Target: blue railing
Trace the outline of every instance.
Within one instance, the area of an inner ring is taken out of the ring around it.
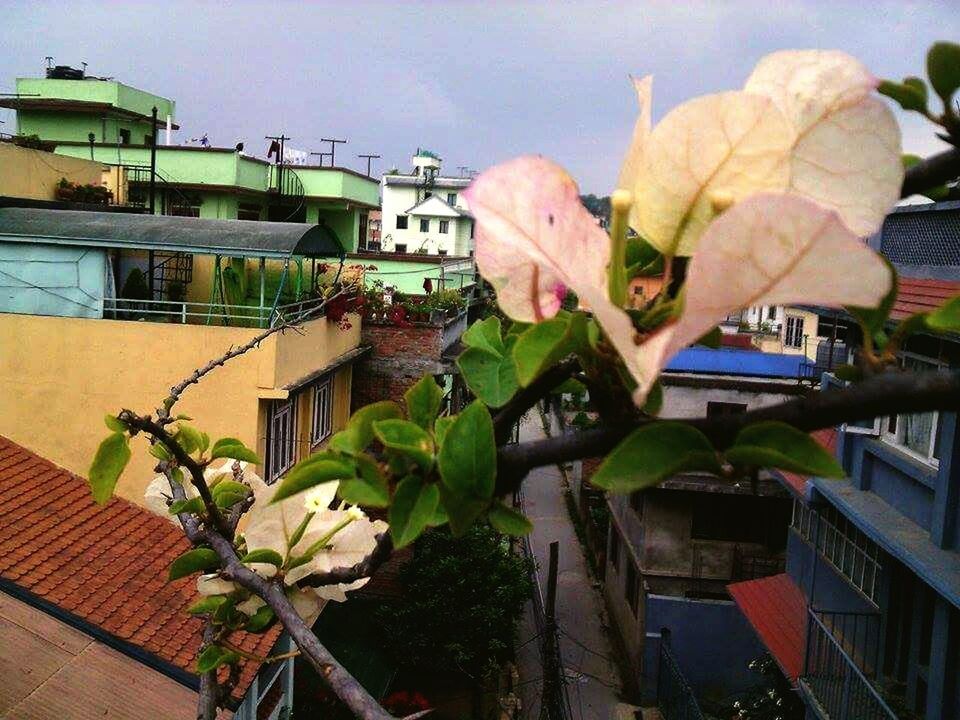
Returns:
[[[880,619],[878,614],[823,612],[811,608],[808,612],[807,645],[802,684],[820,707],[823,715],[831,720],[898,720],[897,716],[884,701],[872,682],[879,676]]]
[[[704,720],[704,716],[692,691],[669,647],[669,634],[662,631],[657,678],[657,706],[664,720]]]

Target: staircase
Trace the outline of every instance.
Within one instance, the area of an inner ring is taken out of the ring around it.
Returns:
[[[179,283],[184,290],[192,280],[193,256],[188,253],[154,251],[153,281],[154,299],[165,300],[183,300],[183,296],[171,299],[169,291],[172,283]]]
[[[191,215],[195,204],[175,185],[170,182],[159,170],[155,170],[156,189],[161,200],[161,213],[167,215]],[[128,193],[128,204],[145,208],[149,206],[150,166],[129,165],[125,167],[127,174],[127,181],[129,185],[137,185],[142,194],[135,199],[132,193]]]
[[[269,181],[270,203],[268,210],[268,220],[283,222],[306,222],[305,189],[299,177],[291,165],[270,165],[270,177]]]

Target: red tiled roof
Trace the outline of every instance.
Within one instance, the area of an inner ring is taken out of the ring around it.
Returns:
[[[762,641],[790,681],[795,685],[802,668],[805,642],[805,631],[807,607],[803,594],[785,573],[760,579],[730,584],[727,589]]]
[[[815,431],[810,434],[818,443],[833,454],[835,455],[837,439],[837,431],[833,428],[828,428]],[[798,495],[803,496],[805,493],[805,487],[808,476],[793,472],[781,470],[780,473],[790,488]]]
[[[731,347],[749,350],[760,350],[753,343],[751,335],[746,333],[722,333],[720,337],[720,344],[724,347]]]
[[[194,577],[172,582],[166,580],[168,564],[191,546],[181,530],[171,522],[125,500],[115,498],[102,508],[94,504],[86,481],[0,435],[0,578],[13,584],[122,640],[132,644],[163,661],[192,674],[200,641],[201,621],[184,612],[197,597]],[[281,631],[277,628],[260,636],[238,633],[236,642],[249,653],[266,656]],[[257,663],[246,661],[236,693],[241,697],[258,669]]]
[[[898,293],[890,315],[892,319],[899,320],[917,312],[930,311],[943,304],[947,299],[960,294],[960,282],[950,281],[900,277]]]

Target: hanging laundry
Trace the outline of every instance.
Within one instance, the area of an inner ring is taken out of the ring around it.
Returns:
[[[278,141],[272,140],[268,150],[267,156],[268,160],[276,154],[276,155],[279,160],[280,149],[280,145]]]
[[[423,288],[426,294],[431,294],[433,291],[433,283],[431,278],[428,277],[424,279]]]

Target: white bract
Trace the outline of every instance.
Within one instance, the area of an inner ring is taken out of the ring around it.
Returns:
[[[617,185],[632,192],[631,225],[666,256],[691,255],[680,315],[648,337],[639,336],[625,312],[611,303],[605,291],[611,241],[582,206],[576,184],[562,168],[540,157],[524,157],[490,168],[465,191],[477,220],[476,255],[480,272],[496,288],[501,309],[515,321],[536,322],[557,314],[562,290],[572,289],[592,312],[639,385],[634,399],[640,405],[667,360],[737,309],[756,304],[810,303],[831,306],[877,306],[893,281],[883,261],[858,238],[876,231],[899,193],[903,178],[899,130],[888,107],[871,94],[878,82],[856,59],[838,51],[786,51],[767,56],[757,66],[743,90],[704,96],[679,105],[650,130],[650,77],[634,82],[641,110]]]
[[[157,475],[150,482],[145,492],[145,504],[147,508],[156,514],[164,517],[174,523],[179,525],[178,517],[169,513],[169,501],[173,498],[169,480],[164,475]],[[232,478],[233,474],[232,467],[234,460],[226,459],[220,464],[208,466],[204,472],[204,478],[208,485],[216,478],[221,475],[228,475]],[[199,493],[186,474],[182,486],[187,499],[199,497]],[[239,462],[241,470],[245,479],[253,475],[248,462]]]

